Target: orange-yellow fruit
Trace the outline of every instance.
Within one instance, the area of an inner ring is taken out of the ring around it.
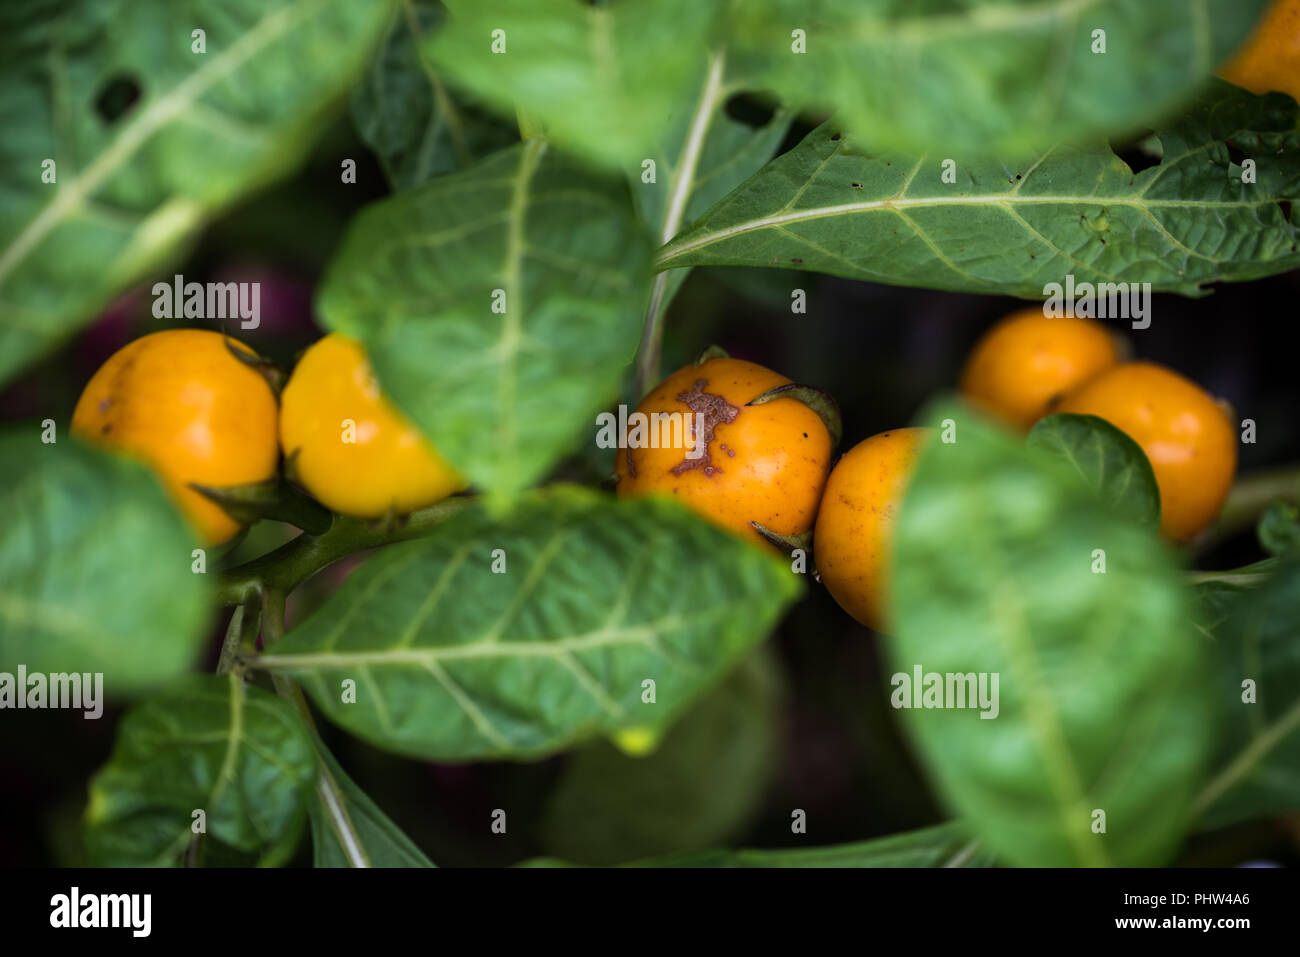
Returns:
[[[381,392],[361,345],[338,334],[329,334],[303,353],[281,395],[280,442],[295,478],[320,502],[340,514],[368,518],[409,512],[433,504],[466,487],[466,481],[443,460],[431,443]]]
[[[860,623],[881,631],[888,626],[888,594],[894,529],[903,495],[930,430],[919,428],[903,428],[875,435],[857,444],[836,463],[828,479],[815,526],[813,545],[816,565],[822,582],[841,607]]]
[[[1161,495],[1161,531],[1174,540],[1187,541],[1215,520],[1230,490],[1237,464],[1237,434],[1224,408],[1204,389],[1169,369],[1147,362],[1131,362],[1119,366],[1080,387],[1066,397],[1057,410],[1064,413],[1091,414],[1109,421],[1140,445],[1150,460]]]
[[[1285,92],[1300,101],[1300,0],[1275,0],[1260,21],[1247,41],[1219,71],[1221,77],[1238,86],[1259,94],[1272,91]]]
[[[219,506],[191,487],[190,483],[216,488],[263,482],[274,476],[278,460],[276,399],[263,374],[231,353],[234,348],[254,357],[253,350],[215,332],[185,329],[159,332],[136,339],[112,355],[88,382],[75,408],[72,423],[73,432],[101,446],[131,454],[147,462],[207,543],[218,544],[234,536],[240,525]]]
[[[1052,410],[1052,404],[1067,392],[1120,362],[1116,339],[1103,325],[1086,318],[1046,317],[1039,306],[1016,311],[998,323],[977,342],[970,355],[962,375],[960,389],[965,396],[1013,426],[1026,430]]]
[[[625,448],[616,452],[617,494],[622,498],[656,494],[672,497],[710,519],[752,541],[764,541],[749,523],[754,520],[776,533],[789,536],[801,534],[812,527],[829,466],[833,442],[827,426],[816,412],[796,398],[783,397],[750,407],[749,401],[792,380],[760,365],[732,358],[712,358],[698,365],[691,364],[668,377],[644,398],[636,410],[652,419],[655,413],[681,413],[683,442],[674,434],[656,448]],[[703,413],[703,455],[688,458],[696,443],[694,412]]]

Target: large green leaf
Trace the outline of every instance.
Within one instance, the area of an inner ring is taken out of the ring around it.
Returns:
[[[579,489],[561,488],[527,497],[510,514],[495,520],[486,509],[470,509],[447,522],[434,537],[388,548],[365,564],[310,618],[289,632],[257,665],[295,674],[330,720],[383,748],[409,755],[449,761],[543,755],[599,732],[665,724],[723,677],[739,656],[759,642],[800,590],[800,581],[782,561],[665,501],[619,502]],[[655,703],[643,703],[643,681],[655,681]],[[344,699],[344,683],[355,686],[355,703]],[[493,573],[494,560],[504,558],[504,573]]]
[[[942,796],[997,856],[1018,865],[1139,865],[1165,862],[1180,841],[1211,742],[1212,697],[1205,643],[1198,638],[1189,618],[1189,590],[1166,547],[1146,530],[1100,506],[1069,470],[1036,454],[960,405],[942,405],[926,421],[954,420],[956,442],[933,441],[922,456],[903,504],[897,528],[894,587],[895,633],[888,643],[892,667],[910,679],[919,665],[923,674],[997,676],[996,708],[956,707],[955,694],[941,707],[911,707],[899,712]],[[1098,811],[1105,813],[1105,833],[1094,831]]]
[[[0,470],[5,478],[0,494],[0,668],[11,674],[20,663],[31,673],[102,673],[108,695],[122,694],[163,681],[192,666],[207,629],[210,596],[205,576],[192,573],[193,534],[153,477],[140,465],[86,446],[71,438],[43,445],[37,426],[11,428],[0,434]]]
[[[473,159],[508,145],[518,137],[512,122],[509,126],[489,117],[455,90],[450,90],[422,53],[425,38],[433,34],[444,22],[447,10],[439,0],[402,0],[393,10],[383,41],[361,82],[353,91],[351,106],[352,119],[361,137],[376,153],[394,190],[415,186],[433,177],[472,165]]]
[[[513,118],[516,110],[542,124],[549,138],[577,154],[624,172],[639,168],[642,159],[650,156],[671,113],[691,97],[693,76],[704,57],[717,6],[692,0],[621,0],[596,5],[569,0],[448,0],[452,21],[428,41],[428,51],[436,66]]]
[[[387,0],[181,0],[164,4],[123,0],[28,0],[0,5],[0,60],[6,67],[0,88],[0,228],[0,382],[57,343],[123,288],[175,256],[178,247],[210,214],[292,168],[310,145],[323,108],[349,87],[387,15]],[[206,30],[206,53],[191,53],[191,30]],[[57,182],[42,183],[42,163],[48,158],[57,162]],[[119,114],[134,91],[139,99]]]
[[[789,101],[834,109],[843,126],[874,148],[1025,154],[1062,142],[1084,142],[1151,122],[1193,94],[1208,74],[1242,42],[1268,0],[832,0],[749,0],[739,4],[734,34],[766,63],[766,80]],[[795,29],[805,33],[806,52],[794,53]],[[1105,30],[1105,52],[1094,52],[1096,30]]]
[[[633,221],[625,183],[603,181],[567,161],[539,140],[492,155],[468,172],[444,176],[372,206],[358,216],[324,282],[318,305],[326,325],[364,341],[384,389],[426,430],[446,458],[483,489],[507,493],[529,486],[594,427],[594,414],[616,391],[620,374],[634,353],[648,281],[646,240]],[[493,311],[495,289],[504,292],[504,314]]]
[[[769,266],[810,270],[885,283],[1041,298],[1048,283],[1062,283],[1068,273],[1079,283],[1151,283],[1154,289],[1198,296],[1207,282],[1254,279],[1300,266],[1300,239],[1283,206],[1300,197],[1300,134],[1295,101],[1277,94],[1259,98],[1218,81],[1185,115],[1156,134],[1164,155],[1159,164],[1136,173],[1106,146],[1050,148],[1031,161],[1007,164],[956,157],[955,184],[942,182],[944,155],[862,154],[829,123],[811,132],[798,147],[772,161],[661,250],[657,268],[707,264]],[[1234,148],[1257,161],[1257,183],[1245,184],[1230,151]]]
[[[194,812],[201,809],[206,817],[206,843],[216,842],[209,855],[253,855],[263,864],[281,863],[292,853],[305,821],[306,802],[316,774],[316,762],[309,734],[290,707],[274,695],[229,676],[191,676],[132,710],[121,722],[113,755],[91,782],[85,834],[90,861],[97,866],[174,866],[180,863],[193,837]]]
[[[991,854],[970,837],[968,831],[956,822],[856,843],[800,849],[765,850],[718,850],[670,855],[665,857],[634,862],[628,866],[645,867],[737,868],[972,868],[992,867],[995,863]],[[550,859],[527,861],[528,866],[567,866],[567,862]]]
[[[314,799],[310,805],[314,866],[320,868],[377,867],[414,867],[425,868],[434,866],[423,853],[350,778],[322,742],[316,739],[314,743],[319,763],[319,775]]]
[[[1067,465],[1093,493],[1097,501],[1117,514],[1154,531],[1159,527],[1161,511],[1159,490],[1152,467],[1141,447],[1123,432],[1099,417],[1089,415],[1057,414],[1043,418],[1035,424],[1026,440],[1027,446]]]
[[[698,850],[729,842],[755,815],[774,770],[778,744],[778,676],[773,662],[759,653],[746,659],[727,681],[683,716],[649,756],[631,756],[608,742],[596,742],[574,756],[551,796],[542,821],[542,842],[548,854],[583,864],[613,864],[678,851]]]
[[[1214,582],[1201,586],[1207,601],[1230,602],[1213,632],[1222,742],[1215,761],[1216,771],[1198,798],[1196,809],[1206,826],[1222,826],[1264,814],[1300,811],[1300,627],[1300,561],[1290,560],[1275,567],[1263,583],[1254,589]],[[1253,682],[1253,701],[1246,701],[1245,681]]]
[[[645,157],[655,162],[655,182],[646,183],[641,166],[630,173],[632,193],[639,215],[658,244],[670,241],[684,224],[692,221],[766,163],[789,129],[791,114],[780,108],[755,126],[727,114],[727,101],[744,90],[747,77],[736,70],[725,49],[719,48],[702,60],[691,95],[683,99],[662,130],[656,147]],[[655,279],[649,310],[658,314],[667,308],[689,270],[680,269],[661,272]]]

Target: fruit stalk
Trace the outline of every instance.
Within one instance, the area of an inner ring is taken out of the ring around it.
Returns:
[[[330,528],[322,535],[314,536],[305,533],[265,555],[229,570],[223,576],[218,596],[224,605],[239,605],[258,595],[272,592],[286,594],[337,560],[357,552],[387,544],[421,537],[459,512],[473,505],[477,499],[469,496],[456,496],[410,514],[395,522],[362,520],[345,516],[336,516]]]

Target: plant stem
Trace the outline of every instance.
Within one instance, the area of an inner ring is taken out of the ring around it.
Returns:
[[[1300,465],[1290,465],[1256,472],[1245,476],[1235,483],[1217,521],[1190,546],[1194,554],[1205,552],[1221,542],[1253,526],[1270,503],[1278,499],[1300,505]]]
[[[540,122],[535,117],[523,110],[516,110],[516,116],[521,138],[526,141],[528,140],[544,138],[544,130]]]
[[[224,605],[241,605],[253,596],[265,592],[285,595],[329,565],[346,556],[378,546],[421,537],[456,514],[473,505],[476,500],[469,496],[457,496],[393,521],[369,521],[337,515],[327,531],[317,537],[304,533],[269,553],[230,570],[224,574],[219,596]]]
[[[1186,579],[1193,584],[1200,584],[1210,582],[1221,582],[1227,584],[1246,586],[1258,584],[1271,577],[1266,573],[1261,572],[1257,573],[1225,571],[1209,571],[1207,572],[1189,572]]]
[[[253,597],[234,607],[223,644],[216,672],[219,675],[229,673],[234,666],[240,653],[255,646],[256,637],[261,626],[260,606]]]
[[[718,108],[725,98],[722,82],[726,55],[720,51],[710,56],[704,88],[694,111],[670,189],[659,239],[661,243],[668,243],[680,229],[693,188],[705,138]],[[655,276],[644,323],[642,340],[638,350],[636,375],[637,399],[643,398],[659,380],[663,337],[664,296],[669,272],[661,271]]]

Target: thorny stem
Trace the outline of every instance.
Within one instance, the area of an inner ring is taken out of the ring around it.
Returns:
[[[473,504],[475,499],[469,496],[456,496],[397,520],[376,522],[336,515],[327,531],[317,536],[304,533],[265,555],[225,572],[218,596],[225,605],[241,605],[260,594],[276,594],[283,596],[334,562],[349,555],[383,545],[422,537],[436,527]],[[269,616],[272,610],[267,608],[264,613]]]

